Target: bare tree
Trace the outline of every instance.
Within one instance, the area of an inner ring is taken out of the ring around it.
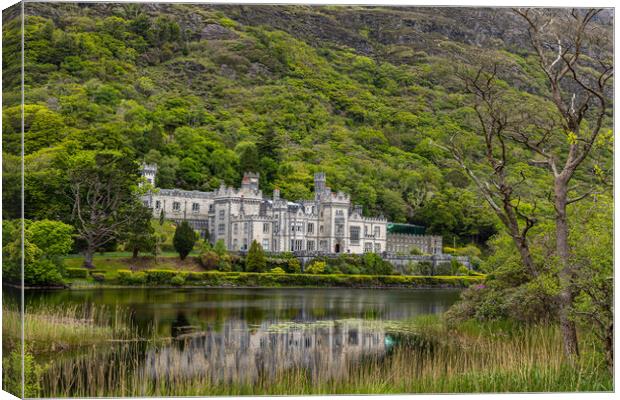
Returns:
[[[78,153],[69,160],[68,164],[69,190],[68,195],[73,204],[72,215],[76,229],[86,244],[84,265],[88,268],[93,268],[93,254],[101,247],[118,237],[121,231],[130,219],[131,215],[128,211],[128,206],[135,200],[131,191],[132,183],[131,176],[132,167],[127,159],[113,152],[84,151]]]
[[[476,171],[469,165],[470,161],[461,148],[455,141],[456,135],[451,138],[447,149],[475,184],[481,194],[502,223],[516,246],[523,264],[531,276],[537,276],[539,272],[534,264],[528,239],[528,233],[536,222],[536,218],[522,210],[521,196],[518,189],[527,179],[522,172],[516,176],[509,171],[511,160],[507,146],[507,142],[512,132],[523,124],[522,116],[515,117],[514,109],[508,105],[502,94],[503,90],[497,86],[497,63],[488,71],[483,67],[473,74],[465,72],[457,73],[465,85],[466,91],[472,95],[472,105],[477,119],[479,136],[483,142],[483,154],[484,160],[490,169],[488,173]]]
[[[610,87],[613,74],[612,57],[606,42],[610,35],[609,30],[593,22],[601,10],[572,10],[516,9],[516,13],[526,22],[531,45],[548,84],[548,97],[553,103],[562,123],[559,129],[542,136],[526,132],[518,132],[511,138],[537,156],[537,164],[551,171],[553,179],[553,201],[555,210],[556,240],[556,250],[560,265],[559,277],[561,289],[559,297],[561,326],[565,353],[571,359],[579,355],[575,323],[572,317],[574,300],[579,290],[574,281],[579,266],[570,262],[569,223],[567,216],[567,206],[584,198],[591,194],[592,188],[577,192],[579,187],[570,186],[571,180],[578,169],[590,155],[600,133],[604,129],[609,106]]]

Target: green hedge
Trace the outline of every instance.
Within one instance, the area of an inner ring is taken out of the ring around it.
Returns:
[[[193,286],[227,286],[272,287],[300,286],[335,287],[405,287],[409,288],[422,287],[449,287],[462,288],[474,283],[479,283],[484,280],[484,276],[420,276],[398,275],[359,275],[337,274],[293,274],[271,273],[221,272],[217,271],[197,272],[185,272],[170,270],[147,270],[143,272],[132,272],[128,270],[118,270],[117,275],[117,283],[125,285],[149,285],[178,286],[183,284]]]
[[[146,283],[151,284],[170,284],[173,277],[180,273],[179,271],[171,270],[158,270],[153,269],[153,270],[145,270],[146,278]]]
[[[66,268],[66,274],[68,278],[79,279],[86,279],[88,276],[88,270],[84,268]]]

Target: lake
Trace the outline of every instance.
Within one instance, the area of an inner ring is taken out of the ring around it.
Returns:
[[[39,292],[26,292],[26,313],[41,306],[86,307],[105,305],[111,308],[124,310],[122,314],[115,313],[109,318],[123,318],[139,341],[134,344],[105,344],[101,348],[52,354],[47,360],[54,365],[54,375],[45,381],[60,385],[43,391],[50,394],[93,395],[157,393],[158,387],[167,387],[159,393],[164,395],[188,393],[187,385],[204,384],[251,384],[259,379],[264,380],[292,369],[303,370],[312,377],[336,378],[358,363],[369,358],[377,359],[388,355],[392,347],[398,345],[398,323],[420,315],[443,313],[459,298],[459,290],[295,289],[133,289],[72,290]],[[77,370],[81,373],[82,384],[63,376]],[[93,392],[83,389],[92,385],[106,386],[103,392]],[[133,386],[129,392],[119,391],[118,385]],[[180,386],[184,388],[181,392],[171,388]]]

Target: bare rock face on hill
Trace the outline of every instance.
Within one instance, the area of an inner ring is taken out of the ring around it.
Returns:
[[[234,32],[225,28],[220,25],[216,24],[207,24],[202,30],[200,35],[201,39],[212,40],[220,40],[235,39],[239,36]]]

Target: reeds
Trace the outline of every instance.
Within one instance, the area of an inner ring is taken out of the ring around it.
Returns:
[[[33,353],[39,355],[46,353],[67,350],[73,350],[78,347],[100,344],[110,340],[129,338],[132,334],[132,330],[127,325],[125,311],[117,307],[112,308],[98,305],[69,305],[57,306],[43,305],[35,308],[27,307],[25,311],[24,321],[24,334],[26,347]],[[3,337],[18,339],[21,335],[21,324],[19,311],[12,305],[3,303]]]
[[[409,328],[390,333],[400,344],[382,353],[329,361],[335,368],[319,364],[324,361],[324,349],[318,348],[307,350],[320,352],[309,365],[287,365],[280,361],[284,355],[274,347],[272,368],[238,365],[236,369],[218,370],[214,360],[221,348],[189,359],[169,341],[123,343],[106,349],[92,348],[79,357],[55,362],[49,365],[42,382],[43,396],[60,397],[127,396],[262,395],[421,393],[522,392],[577,391],[608,391],[613,389],[612,379],[599,353],[585,342],[582,346],[583,354],[577,365],[568,365],[562,354],[560,333],[556,326],[540,325],[523,327],[470,323],[451,330],[436,318],[424,318],[411,322]]]

